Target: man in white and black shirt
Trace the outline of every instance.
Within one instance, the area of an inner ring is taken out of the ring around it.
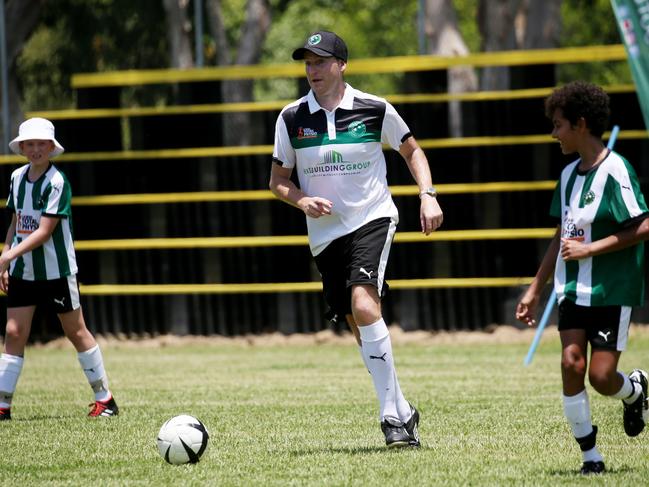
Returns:
[[[270,188],[278,198],[302,210],[306,216],[310,248],[322,277],[324,293],[332,317],[346,318],[360,346],[364,362],[371,374],[380,404],[380,421],[388,446],[419,446],[418,411],[406,401],[400,389],[395,370],[389,333],[381,314],[381,299],[387,288],[384,277],[389,251],[398,221],[398,213],[388,188],[382,144],[388,144],[402,155],[419,187],[421,230],[427,235],[441,225],[443,216],[436,197],[426,156],[393,106],[384,99],[356,90],[344,82],[343,76],[347,63],[348,54],[345,42],[333,32],[319,31],[310,35],[304,46],[293,51],[293,60],[304,60],[310,90],[307,95],[285,107],[279,115],[276,126]],[[295,168],[299,181],[299,188],[289,179]]]

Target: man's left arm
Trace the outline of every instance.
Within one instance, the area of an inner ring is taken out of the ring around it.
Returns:
[[[399,148],[399,152],[406,162],[411,173],[419,188],[419,196],[421,201],[420,208],[420,220],[422,232],[428,235],[433,231],[440,227],[443,221],[443,213],[439,204],[433,188],[432,179],[428,161],[424,152],[412,135],[403,142]]]

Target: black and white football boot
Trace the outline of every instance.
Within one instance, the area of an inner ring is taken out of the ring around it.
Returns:
[[[623,416],[625,433],[631,437],[635,437],[641,433],[645,427],[645,423],[649,415],[648,411],[649,407],[648,402],[648,386],[649,382],[647,372],[640,369],[634,369],[629,375],[630,382],[639,384],[641,388],[641,393],[633,403],[629,404],[623,401],[624,409]]]
[[[409,437],[409,445],[413,447],[420,447],[420,439],[418,430],[418,426],[420,417],[418,410],[411,404],[409,404],[411,411],[411,416],[409,420],[403,425]]]
[[[410,437],[404,426],[401,422],[391,418],[387,417],[381,422],[381,428],[385,436],[386,445],[390,448],[408,446],[410,442]]]

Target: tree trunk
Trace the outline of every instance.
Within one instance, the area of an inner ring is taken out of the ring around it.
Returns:
[[[522,0],[480,0],[477,15],[478,26],[483,38],[483,51],[488,52],[496,51],[513,50],[518,47],[516,26],[517,16]],[[482,71],[481,90],[505,90],[510,88],[510,73],[508,67],[487,67]],[[536,1],[531,3],[544,3]]]
[[[561,30],[561,14],[560,9],[562,0],[548,0],[540,1],[526,0],[524,31],[524,35],[522,49],[531,49],[554,48],[559,46]]]
[[[5,25],[8,73],[9,127],[2,127],[2,130],[8,130],[10,140],[15,128],[20,124],[24,117],[21,106],[19,83],[14,66],[17,58],[23,50],[24,46],[35,29],[40,17],[40,12],[45,0],[9,0],[5,5]]]
[[[425,31],[428,42],[428,53],[439,56],[463,56],[469,54],[469,50],[459,30],[457,22],[457,16],[451,0],[426,0]],[[447,88],[450,93],[459,93],[476,90],[478,84],[474,69],[469,66],[459,66],[448,69],[448,77]],[[461,103],[453,100],[449,105],[449,111],[448,115],[450,135],[454,137],[462,136],[462,122]]]
[[[170,47],[170,66],[173,68],[186,69],[194,66],[191,42],[190,38],[191,32],[191,25],[188,19],[187,10],[189,0],[163,0],[163,4],[166,14],[167,30]]]
[[[263,42],[271,25],[271,12],[268,0],[248,0],[246,10],[246,19],[241,30],[235,63],[241,65],[248,65],[258,63],[260,59]],[[253,128],[250,112],[233,112],[224,114],[223,121],[223,142],[225,146],[236,145],[250,145],[255,143]],[[208,0],[207,6],[210,31],[217,44],[217,62],[221,65],[230,65],[232,56],[222,19],[220,0]],[[254,80],[226,80],[221,83],[223,101],[232,103],[253,101]]]
[[[206,4],[208,21],[210,32],[216,44],[216,52],[217,64],[220,66],[225,66],[231,64],[230,46],[228,41],[224,24],[222,18],[220,0],[208,0]]]
[[[561,19],[560,8],[562,0],[545,0],[541,2],[532,0],[527,0],[523,10],[525,14],[524,31],[522,49],[536,49],[555,48],[559,46],[561,29]],[[523,73],[521,82],[526,86],[554,86],[556,82],[556,65],[550,64],[521,67]],[[548,145],[542,144],[534,146],[531,163],[534,178],[538,180],[548,179],[552,178],[549,162],[552,158],[551,149]],[[543,253],[539,252],[540,259]]]

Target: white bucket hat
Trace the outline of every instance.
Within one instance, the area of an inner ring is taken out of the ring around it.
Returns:
[[[64,148],[55,138],[55,131],[54,126],[49,120],[42,118],[30,118],[22,123],[19,127],[19,135],[10,142],[9,146],[12,151],[17,154],[22,154],[19,143],[28,140],[51,140],[54,144],[55,148],[50,152],[49,156],[54,157],[64,152]]]

